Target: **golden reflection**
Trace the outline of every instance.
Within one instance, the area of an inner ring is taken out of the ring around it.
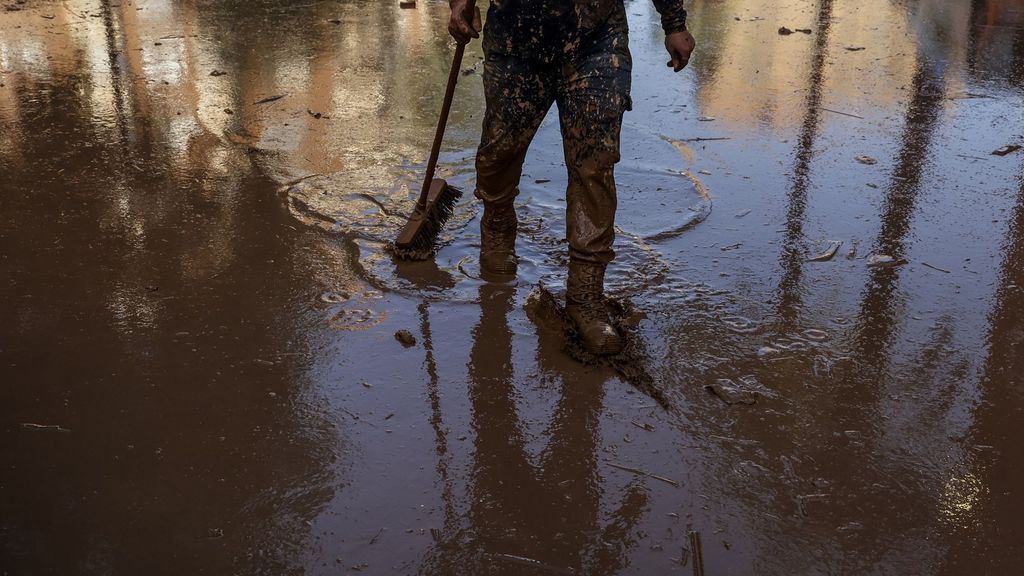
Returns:
[[[978,521],[973,512],[986,487],[979,477],[969,472],[965,472],[961,475],[954,475],[949,478],[943,488],[940,501],[940,516],[943,521],[952,526],[964,528]]]
[[[696,36],[710,36],[714,53],[696,61],[699,74],[710,73],[698,86],[697,98],[701,114],[738,127],[764,125],[777,130],[798,128],[806,111],[805,93],[815,87],[808,85],[816,36],[822,32],[814,16],[817,9],[798,2],[776,5],[768,15],[761,0],[741,0],[724,5],[695,0],[692,20]],[[960,70],[966,57],[971,8],[968,3],[950,3],[939,0],[925,0],[909,7],[889,0],[867,0],[861,3],[835,3],[825,52],[826,64],[820,85],[821,107],[869,118],[883,114],[906,101],[906,88],[917,70],[919,49],[945,67]],[[812,34],[779,35],[780,22],[792,29],[810,29]],[[952,77],[950,89],[961,88],[959,77]]]

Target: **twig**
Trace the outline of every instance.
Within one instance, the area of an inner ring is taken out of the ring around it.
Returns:
[[[649,477],[655,479],[665,482],[676,487],[680,486],[679,482],[662,476],[659,476],[643,470],[622,465],[610,462],[606,462],[609,466],[636,474]]]
[[[921,263],[922,265],[935,270],[945,273],[951,273],[951,271],[946,269],[941,268],[922,261]]]
[[[631,424],[639,428],[649,432],[654,431],[654,427],[647,423],[640,423],[634,420],[635,421],[631,421]]]
[[[689,537],[691,549],[694,561],[693,568],[693,576],[704,576],[703,557],[700,535],[699,531],[690,531],[688,535]]]
[[[384,531],[385,529],[383,526],[369,542],[370,546],[376,543]]]
[[[534,559],[526,557],[503,553],[492,553],[492,557],[503,559],[519,565],[532,567],[558,574],[563,574],[570,575],[575,574],[575,570],[550,565]]]
[[[714,141],[731,140],[731,137],[696,137],[694,138],[689,138],[677,140],[677,141],[682,142],[695,142]]]
[[[70,429],[64,428],[58,425],[47,425],[32,423],[22,423],[21,426],[28,429],[44,431],[43,430],[51,431],[64,432],[70,432]]]
[[[254,102],[253,104],[256,105],[268,103],[276,101],[284,98],[288,94],[280,94],[278,95],[270,96]]]
[[[864,117],[854,114],[840,111],[823,107],[820,107],[821,110],[859,119],[864,119]]]

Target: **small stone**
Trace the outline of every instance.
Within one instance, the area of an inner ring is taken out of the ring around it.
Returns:
[[[417,339],[407,330],[399,330],[394,334],[395,339],[401,343],[404,347],[408,348],[416,345]]]

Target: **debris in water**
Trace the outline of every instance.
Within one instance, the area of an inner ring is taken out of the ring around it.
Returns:
[[[841,115],[859,119],[864,119],[864,117],[854,114],[832,109],[824,107],[820,107],[821,110]],[[871,164],[875,163],[872,160]]]
[[[551,181],[550,179],[545,179],[541,178],[543,179],[536,179],[535,182],[536,184],[540,184],[547,183]]]
[[[731,380],[725,379],[719,379],[714,383],[706,385],[705,388],[719,398],[729,405],[741,404],[748,405],[752,405],[756,403],[757,395],[755,392],[737,387]]]
[[[210,74],[210,76],[215,77],[223,76],[227,74],[227,72],[220,70],[214,69]]]
[[[679,482],[665,477],[653,474],[643,470],[622,465],[611,462],[605,462],[610,466],[614,468],[630,472],[636,474],[649,477],[655,479],[665,482],[676,487],[680,486]]]
[[[401,343],[404,347],[408,348],[416,345],[417,340],[409,331],[404,329],[397,331],[394,335],[395,339]]]
[[[1018,150],[1021,149],[1021,145],[1011,144],[1012,145],[1007,145],[995,150],[990,154],[1000,156],[1005,156]]]
[[[807,262],[826,262],[832,260],[832,259],[838,251],[843,242],[840,241],[830,241],[830,247],[824,252],[807,260]]]
[[[66,432],[70,432],[70,429],[65,428],[59,425],[51,425],[32,423],[29,422],[20,424],[23,427],[32,430]]]
[[[399,5],[401,9],[416,9],[416,0],[402,0]]]
[[[848,46],[850,47],[845,47],[845,50],[852,52],[861,51],[865,50],[865,47],[858,47]]]
[[[799,28],[794,30],[796,31],[794,32],[798,32],[806,34],[812,34],[812,29],[806,28]]]
[[[751,213],[751,209],[746,209],[735,214],[736,219],[737,218],[742,218]]]
[[[475,67],[468,67],[470,68],[463,69],[461,72],[463,76],[473,75],[476,71]]]
[[[339,19],[328,19],[327,22],[330,23],[337,25],[343,24],[341,23],[343,22]]]
[[[855,158],[859,163],[867,165],[873,165],[877,163],[877,160],[869,156],[865,155],[860,155]]]
[[[710,122],[715,121],[715,117],[704,116],[698,117],[698,121],[703,122]]]
[[[809,516],[806,505],[809,502],[819,502],[828,498],[828,494],[809,494],[807,495],[798,495],[797,498],[798,506],[800,511],[803,516]]]
[[[870,267],[893,267],[905,264],[908,262],[903,259],[897,259],[889,255],[883,254],[873,254],[867,258],[867,265]]]
[[[778,29],[778,34],[781,35],[790,35],[794,33],[794,31],[784,26],[783,26]]]
[[[631,424],[637,427],[645,430],[650,432],[654,431],[654,427],[648,423],[640,423],[634,420],[635,421],[631,421]]]
[[[326,118],[330,118],[325,116],[320,112],[315,112],[308,108],[307,107],[307,112],[308,114],[316,119]]]
[[[952,271],[945,269],[941,268],[930,264],[926,262],[921,262],[922,265],[929,268],[945,273],[949,274]]]
[[[856,240],[851,241],[851,246],[849,250],[846,255],[846,260],[854,260],[857,256],[859,242]]]
[[[700,534],[699,531],[690,531],[688,534],[690,545],[690,550],[694,559],[693,572],[693,576],[704,576],[703,558]]]
[[[573,570],[550,565],[534,559],[526,557],[503,553],[491,553],[490,556],[497,559],[501,559],[517,565],[533,568],[547,573],[571,575],[576,574]]]
[[[255,102],[254,101],[254,105],[258,105],[273,102],[284,98],[288,94],[280,94],[264,98]]]
[[[229,115],[233,115],[233,110],[229,108],[225,108],[224,111],[224,113]]]

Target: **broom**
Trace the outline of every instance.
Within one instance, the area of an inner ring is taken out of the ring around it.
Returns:
[[[433,255],[437,238],[443,227],[453,214],[455,205],[461,196],[463,191],[448,184],[444,179],[434,178],[439,154],[455,90],[466,45],[460,42],[456,48],[448,80],[443,103],[420,195],[414,211],[392,246],[392,251],[399,259],[416,260],[424,260]],[[473,23],[474,28],[479,29],[480,15],[479,8],[472,6],[475,11]]]

